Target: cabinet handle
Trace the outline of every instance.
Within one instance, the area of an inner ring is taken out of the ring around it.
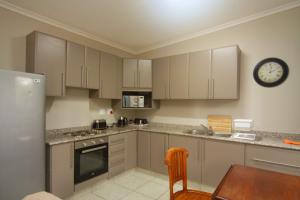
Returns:
[[[208,79],[208,83],[207,87],[208,91],[207,89],[207,96],[209,100],[210,98],[210,86],[209,88],[210,84],[210,79]]]
[[[165,99],[167,99],[167,87],[166,83],[164,88],[165,92]]]
[[[101,80],[100,83],[100,90],[99,93],[100,91],[100,95],[102,98],[103,88],[103,80]]]
[[[74,159],[74,155],[73,151],[74,147],[72,143],[70,146],[70,168],[73,169]]]
[[[198,140],[197,143],[197,160],[200,161],[200,140]]]
[[[134,87],[136,87],[136,73],[134,71]]]
[[[214,79],[212,79],[212,96],[213,100],[215,95],[214,94],[214,88],[215,86]]]
[[[64,76],[64,73],[61,73],[61,83],[62,81],[61,86],[61,94],[63,97],[65,93],[64,89],[65,90]]]
[[[137,75],[137,87],[140,87],[140,72],[138,70]]]
[[[81,87],[83,87],[83,75],[84,71],[83,73],[84,67],[85,66],[81,65]]]
[[[86,68],[86,83],[85,87],[88,88],[88,68]]]
[[[300,166],[288,164],[277,162],[265,160],[264,159],[252,158],[253,161],[266,163],[271,164],[279,165],[282,166],[291,167],[295,168],[300,169]]]

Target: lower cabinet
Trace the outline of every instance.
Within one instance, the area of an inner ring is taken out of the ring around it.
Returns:
[[[275,171],[279,172],[284,173],[300,176],[300,160],[299,151],[290,150],[277,148],[268,147],[253,145],[246,145],[246,151],[245,156],[246,154],[245,162],[246,166],[249,166],[263,169]]]
[[[126,165],[126,169],[131,169],[136,167],[137,165],[137,131],[134,131],[126,133]]]
[[[189,153],[189,156],[187,160],[187,175],[189,180],[192,180],[200,183],[201,181],[201,168],[202,168],[201,164],[202,164],[201,160],[202,151],[201,153],[203,140],[201,139],[184,136],[169,135],[169,148],[174,147],[183,147],[187,149]]]
[[[74,142],[70,143],[67,143],[50,146],[48,146],[47,152],[48,172],[47,185],[48,191],[61,198],[67,197],[73,194],[74,190]]]
[[[112,177],[129,169],[133,168],[137,166],[137,134],[136,130],[131,132],[123,133],[115,135],[109,136],[109,176]]]
[[[244,159],[245,145],[240,143],[228,142],[219,141],[211,140],[205,140],[203,148],[204,149],[203,156],[203,160],[202,183],[212,187],[216,187],[220,182],[232,164],[237,164],[244,165]]]
[[[150,138],[151,134],[150,132],[140,131],[138,133],[138,167],[145,169],[151,170],[150,169]]]
[[[151,132],[150,139],[150,169],[155,172],[160,173],[167,174],[168,170],[167,171],[167,167],[164,163],[165,157],[165,155],[168,149],[168,134],[152,133]]]
[[[126,143],[125,145],[126,135],[124,134],[117,134],[119,135],[115,135],[109,136],[109,176],[112,177],[118,174],[123,172],[126,168],[125,163],[126,151],[125,153]]]

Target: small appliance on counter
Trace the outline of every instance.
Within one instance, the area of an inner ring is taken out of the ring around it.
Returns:
[[[103,130],[108,128],[107,124],[105,119],[96,119],[98,120],[94,120],[92,124],[92,129],[97,130]]]
[[[253,128],[253,120],[251,119],[234,119],[233,122],[233,127],[234,131],[236,131],[251,132]]]
[[[135,118],[134,120],[134,124],[139,125],[143,125],[148,124],[148,120],[145,118]]]
[[[124,127],[128,125],[128,119],[125,117],[121,116],[118,120],[117,122],[117,126],[120,127]]]

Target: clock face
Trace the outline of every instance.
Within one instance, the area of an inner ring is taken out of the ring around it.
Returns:
[[[265,87],[273,87],[279,85],[286,80],[289,71],[288,67],[286,63],[280,59],[276,58],[267,58],[258,63],[255,68],[253,73],[255,81],[259,84]]]
[[[280,64],[279,64],[275,62],[269,62],[264,64],[259,68],[258,73],[258,78],[264,82],[268,83],[272,83],[278,81],[283,75],[283,69]]]

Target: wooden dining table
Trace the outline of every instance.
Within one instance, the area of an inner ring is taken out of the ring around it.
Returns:
[[[213,200],[300,200],[300,176],[297,176],[280,173],[251,167],[247,167],[239,165],[232,165],[222,180],[213,194],[212,197]]]

